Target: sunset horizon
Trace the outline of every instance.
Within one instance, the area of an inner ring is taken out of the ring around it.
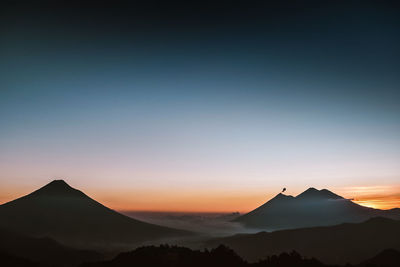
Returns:
[[[26,192],[8,192],[8,196],[1,195],[0,205],[30,193],[49,183],[54,180],[63,180],[69,185],[82,191],[108,207],[123,212],[137,212],[194,213],[246,213],[263,204],[282,192],[282,188],[276,188],[275,193],[271,190],[246,192],[242,190],[218,191],[210,192],[192,191],[187,189],[184,193],[174,192],[173,188],[156,191],[150,190],[142,192],[127,188],[123,191],[119,193],[115,191],[107,190],[107,192],[96,191],[89,188],[82,188],[69,183],[69,180],[60,178],[51,180],[35,187],[25,187]],[[326,189],[335,193],[360,205],[371,208],[389,210],[389,209],[400,208],[400,186],[389,185],[381,186],[374,186],[353,187],[337,187],[333,188],[325,187],[317,188],[318,190]],[[310,186],[294,191],[289,188],[282,194],[295,196],[310,188],[316,187]]]
[[[0,266],[9,267],[287,267],[399,267],[400,261],[400,1],[378,0],[180,1],[165,0],[145,1],[7,1],[0,5]]]

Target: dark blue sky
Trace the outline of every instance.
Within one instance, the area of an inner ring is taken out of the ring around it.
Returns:
[[[399,71],[400,23],[398,3],[385,1],[285,1],[274,4],[223,1],[216,3],[183,4],[176,2],[134,4],[66,4],[59,6],[49,3],[4,4],[1,13],[0,166],[2,170],[0,181],[6,184],[40,184],[51,176],[67,177],[83,185],[94,183],[99,187],[110,187],[109,179],[140,188],[163,188],[169,184],[189,191],[195,188],[235,189],[251,192],[279,187],[283,184],[301,192],[304,186],[351,186],[383,184],[398,184],[400,176],[400,108]]]

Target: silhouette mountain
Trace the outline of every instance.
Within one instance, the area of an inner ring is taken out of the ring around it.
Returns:
[[[296,199],[314,199],[319,200],[338,199],[342,199],[344,198],[326,189],[318,190],[312,187],[311,187],[297,196]]]
[[[214,247],[222,244],[230,247],[236,251],[240,256],[247,260],[254,261],[273,255],[294,250],[307,257],[313,257],[327,264],[333,264],[358,263],[377,254],[383,250],[390,248],[400,250],[400,221],[381,217],[373,218],[361,223],[345,223],[341,225],[284,230],[272,232],[262,232],[255,234],[240,234],[223,238],[218,238],[208,241],[206,245],[209,247]]]
[[[122,247],[157,239],[176,237],[189,234],[188,232],[160,226],[144,222],[130,218],[106,207],[92,199],[80,191],[71,187],[64,180],[54,180],[45,186],[28,195],[4,204],[0,206],[0,226],[27,235],[37,237],[50,237],[64,244],[80,247],[103,247],[118,246]]]
[[[385,217],[395,219],[400,219],[400,209],[382,210],[370,208],[359,205],[332,192],[326,189],[318,190],[314,188],[310,188],[295,197],[286,195],[280,193],[272,199],[256,209],[233,220],[239,222],[248,227],[269,230],[287,229],[318,226],[325,226],[338,224],[346,222],[361,222],[373,217]]]

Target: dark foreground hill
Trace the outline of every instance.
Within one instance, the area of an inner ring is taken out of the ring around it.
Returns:
[[[35,238],[26,236],[10,231],[4,229],[0,229],[0,251],[7,255],[11,255],[16,258],[25,259],[26,262],[30,261],[39,263],[51,266],[55,265],[58,266],[76,266],[83,262],[93,261],[97,261],[105,259],[104,255],[96,252],[84,250],[80,250],[67,247],[49,238]],[[7,266],[9,265],[4,265],[0,264],[0,266]]]
[[[89,197],[82,192],[71,187],[62,180],[56,180],[30,194],[0,206],[0,227],[10,229],[17,232],[36,237],[49,237],[68,245],[80,247],[105,247],[109,249],[113,247],[122,247],[165,238],[172,238],[189,234],[188,232],[160,226],[147,223],[127,217],[102,205]]]
[[[255,261],[268,256],[294,250],[307,257],[313,257],[327,264],[332,264],[359,263],[377,254],[386,249],[393,249],[400,250],[400,221],[383,218],[373,218],[365,222],[356,224],[348,223],[332,226],[307,228],[277,231],[269,233],[267,232],[262,232],[255,234],[240,234],[229,237],[214,239],[207,243],[207,247],[214,247],[223,244],[233,249],[242,257],[250,261]]]
[[[151,246],[149,247],[142,247],[127,253],[122,253],[112,260],[103,262],[83,264],[81,267],[126,267],[130,266],[151,267],[219,267],[223,266],[236,267],[246,267],[250,266],[257,267],[321,267],[326,266],[314,259],[305,259],[295,252],[287,253],[272,257],[255,264],[250,264],[241,259],[234,251],[224,246],[220,246],[209,251],[199,251],[181,247],[160,246],[158,247]]]
[[[164,245],[159,247],[151,246],[139,248],[131,252],[122,253],[113,259],[108,261],[87,263],[82,264],[81,267],[130,267],[134,266],[147,267],[219,267],[223,266],[236,267],[337,267],[341,266],[352,267],[396,267],[400,266],[400,251],[390,250],[385,250],[374,257],[359,264],[353,265],[348,264],[344,265],[326,265],[313,258],[305,258],[295,251],[281,253],[281,254],[270,256],[263,260],[258,261],[254,263],[248,263],[240,257],[232,250],[225,246],[221,245],[214,249],[201,251],[188,249],[189,248]]]
[[[383,217],[400,220],[400,209],[382,210],[370,208],[359,205],[332,192],[326,189],[318,190],[314,188],[310,188],[296,197],[280,194],[256,209],[234,220],[234,221],[239,222],[248,227],[268,230],[275,230],[334,225],[347,222],[361,222],[374,217]]]
[[[255,263],[249,263],[240,258],[234,251],[224,246],[220,246],[215,249],[202,251],[197,251],[182,247],[164,245],[158,247],[152,246],[142,247],[130,252],[121,253],[112,260],[82,263],[79,267],[130,267],[134,266],[147,267],[218,267],[222,266],[239,267],[339,267],[339,265],[326,265],[313,258],[305,258],[294,251],[268,257]],[[396,267],[400,266],[400,252],[393,250],[385,250],[374,257],[357,265],[352,265],[346,264],[345,267]],[[62,258],[57,262],[49,264],[36,262],[17,256],[6,253],[0,250],[0,266],[13,267],[60,267],[65,266]]]

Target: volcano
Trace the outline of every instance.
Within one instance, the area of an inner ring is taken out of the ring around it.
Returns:
[[[86,248],[120,246],[130,246],[136,244],[141,244],[147,241],[161,240],[165,238],[173,238],[183,236],[190,233],[184,231],[156,225],[140,221],[126,216],[104,206],[86,195],[82,192],[69,186],[64,180],[55,180],[32,193],[7,203],[0,206],[0,226],[20,233],[35,237],[47,237],[52,238],[63,244]]]
[[[326,189],[319,190],[314,188],[310,188],[295,197],[280,193],[264,204],[252,211],[233,220],[239,222],[248,227],[253,228],[269,230],[276,230],[297,228],[319,226],[325,226],[334,225],[342,223],[354,223],[361,222],[374,217],[384,217],[394,219],[400,219],[400,209],[382,210],[370,208],[359,205],[332,192]]]

